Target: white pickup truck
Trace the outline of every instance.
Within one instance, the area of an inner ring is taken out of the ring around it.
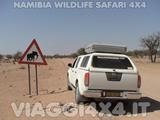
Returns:
[[[141,86],[141,78],[136,67],[132,61],[129,57],[123,54],[107,53],[89,53],[91,54],[82,55],[77,57],[73,64],[70,63],[68,64],[69,68],[67,75],[68,79],[68,90],[73,90],[71,89],[75,88],[75,99],[77,104],[78,104],[85,101],[90,99],[88,98],[100,99],[98,98],[107,99],[114,99],[121,100],[132,99],[137,99],[141,98],[140,88]]]

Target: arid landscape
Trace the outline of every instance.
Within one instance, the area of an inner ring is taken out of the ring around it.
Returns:
[[[60,114],[56,117],[51,117],[46,114],[43,118],[39,115],[32,117],[27,117],[24,110],[20,117],[16,117],[11,105],[14,101],[18,107],[21,102],[26,103],[30,103],[32,108],[36,102],[43,104],[43,109],[46,110],[46,105],[52,102],[58,102],[62,106],[68,103],[74,103],[74,91],[67,91],[66,87],[67,79],[67,68],[68,70],[67,64],[74,61],[73,59],[65,58],[61,59],[59,58],[55,59],[47,59],[48,66],[38,66],[39,93],[36,97],[35,84],[35,75],[34,66],[31,66],[32,95],[28,95],[28,76],[27,65],[21,65],[17,64],[0,62],[0,120],[18,120],[16,119],[25,120],[30,120],[28,119],[37,120],[48,120],[53,119],[59,120],[63,119],[84,120],[82,119],[89,120],[125,120],[129,119],[140,120],[158,120],[160,117],[160,78],[160,63],[151,63],[145,60],[141,59],[133,59],[133,60],[138,68],[142,78],[142,86],[141,90],[144,95],[140,101],[144,102],[148,102],[152,105],[147,109],[146,116],[142,116],[143,113],[139,112],[137,116],[122,115],[120,116],[116,115],[112,115],[111,117],[106,116],[100,117],[98,116],[94,117],[91,115],[87,115],[81,116],[78,114],[73,117],[68,117],[63,114]],[[64,112],[68,110],[73,113],[74,106],[70,106],[63,111]],[[98,109],[86,104],[85,107],[92,107],[95,111],[99,111]],[[127,107],[127,112],[131,112],[129,107]]]

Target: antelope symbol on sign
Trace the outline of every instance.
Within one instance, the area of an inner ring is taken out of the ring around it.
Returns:
[[[36,51],[32,51],[32,53],[27,54],[27,61],[33,61],[37,59],[38,59],[38,53]]]

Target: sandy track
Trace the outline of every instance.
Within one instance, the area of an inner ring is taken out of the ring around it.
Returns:
[[[35,120],[47,119],[45,120],[54,119],[58,120],[63,119],[75,119],[82,120],[80,119],[92,120],[90,119],[97,120],[125,120],[129,119],[146,120],[158,120],[160,117],[160,92],[159,94],[160,88],[159,86],[160,82],[159,80],[160,76],[159,72],[160,64],[152,64],[141,61],[136,61],[136,64],[139,69],[142,76],[143,85],[142,90],[144,97],[140,101],[151,102],[151,107],[147,111],[147,116],[143,118],[140,112],[137,117],[129,117],[126,115],[121,116],[103,117],[93,117],[90,115],[86,115],[81,118],[79,114],[73,117],[66,117],[65,115],[61,114],[56,117],[51,117],[47,115],[44,117],[39,116],[31,117],[25,117],[25,110],[19,118],[15,116],[10,103],[15,102],[18,106],[20,102],[27,102],[32,104],[33,107],[36,102],[42,103],[45,111],[47,109],[46,106],[51,102],[59,102],[61,106],[67,103],[74,102],[74,91],[66,91],[66,76],[68,67],[67,66],[68,63],[74,61],[71,59],[54,59],[52,60],[48,60],[48,66],[38,66],[39,91],[40,95],[38,96],[35,95],[35,77],[34,66],[30,67],[32,68],[31,78],[32,76],[32,96],[28,96],[28,86],[27,69],[27,65],[21,65],[9,63],[1,63],[0,68],[0,82],[1,80],[0,87],[0,120],[15,120],[17,119],[26,120],[30,119]],[[131,112],[131,108],[127,108],[127,112]],[[85,105],[85,109],[91,106],[89,105]],[[97,107],[94,111],[100,111]]]

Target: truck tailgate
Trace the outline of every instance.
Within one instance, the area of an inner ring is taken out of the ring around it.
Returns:
[[[110,72],[106,71],[108,72],[102,71],[104,72],[100,71],[93,71],[91,72],[90,73],[90,80],[89,84],[90,83],[88,88],[90,89],[94,89],[111,90],[119,90],[136,91],[138,89],[137,86],[137,81],[138,77],[136,72],[124,72],[120,71],[116,72]]]

